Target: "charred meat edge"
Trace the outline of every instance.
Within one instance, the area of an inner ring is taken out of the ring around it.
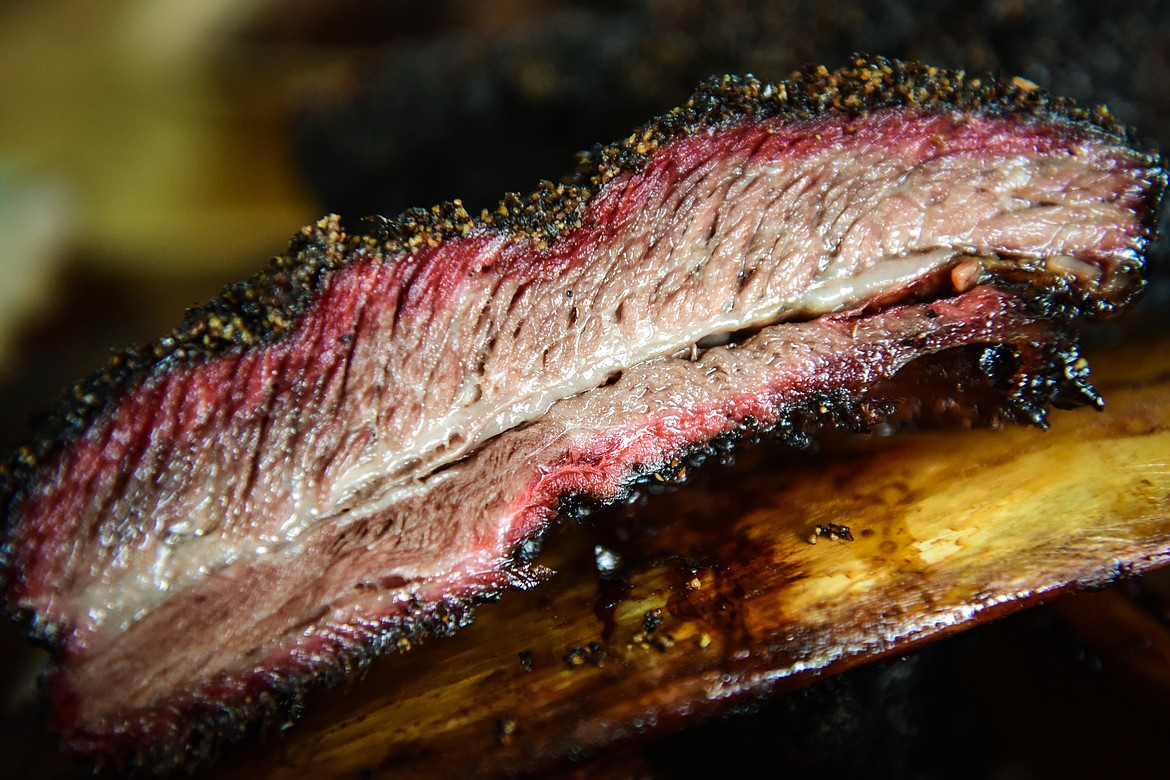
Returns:
[[[578,227],[591,198],[603,184],[620,174],[639,171],[656,148],[676,137],[693,135],[744,120],[759,121],[773,117],[794,122],[829,115],[852,117],[887,108],[915,108],[930,112],[1031,117],[1100,136],[1106,142],[1128,147],[1139,147],[1137,136],[1103,106],[1084,108],[1070,99],[1053,96],[1025,80],[977,77],[916,62],[858,55],[849,66],[833,71],[811,64],[780,84],[767,84],[751,77],[722,76],[706,81],[685,105],[657,118],[624,139],[583,153],[577,168],[559,183],[544,182],[527,197],[509,192],[495,209],[471,216],[458,201],[408,211],[394,219],[371,217],[364,231],[347,232],[335,216],[303,229],[290,243],[289,250],[252,279],[226,287],[218,298],[193,310],[173,333],[148,346],[123,350],[112,357],[106,367],[74,385],[44,419],[30,442],[8,453],[0,473],[8,504],[26,488],[37,465],[76,437],[124,390],[155,367],[198,362],[237,349],[272,343],[295,327],[327,272],[343,267],[362,250],[387,256],[405,253],[479,230],[496,230],[530,238],[536,247],[545,246]],[[1143,164],[1152,171],[1161,171],[1160,159],[1151,151]],[[1162,172],[1150,202],[1156,206],[1166,182]],[[1155,207],[1146,213],[1147,226],[1153,230]],[[1119,305],[1117,301],[1101,304],[1108,309]]]
[[[1098,136],[1111,146],[1128,143],[1129,135],[1101,110],[1085,111],[1065,101],[1051,99],[1027,83],[966,79],[962,74],[893,61],[859,59],[849,68],[833,73],[820,68],[808,69],[782,85],[765,85],[751,79],[726,78],[707,84],[687,106],[664,117],[616,145],[595,150],[563,185],[547,185],[525,200],[510,195],[495,212],[472,218],[457,204],[407,214],[393,222],[378,221],[367,236],[348,237],[336,220],[325,220],[314,229],[307,229],[285,255],[248,283],[228,288],[218,300],[192,313],[176,333],[153,346],[120,354],[107,369],[77,386],[48,423],[35,444],[17,451],[4,469],[9,507],[16,506],[24,492],[35,490],[38,467],[76,439],[125,391],[144,377],[182,365],[197,365],[236,350],[276,343],[295,328],[322,283],[357,256],[406,254],[457,237],[498,233],[524,237],[542,249],[579,228],[594,194],[613,177],[639,171],[657,148],[673,139],[769,117],[798,120],[828,115],[854,117],[896,107],[913,107],[928,113],[959,110],[985,116],[1027,116],[1074,127],[1078,133]],[[1072,309],[1098,315],[1126,305],[1137,284],[1145,236],[1135,237],[1129,262],[1108,270],[1104,295],[1081,295],[1081,285],[1068,279],[1094,272],[1083,261],[1063,256],[1039,268],[1010,262],[999,280],[1010,287],[1013,274],[1025,277],[1043,270],[1066,295],[1049,297]],[[1154,157],[1136,157],[1135,166],[1150,169],[1150,190],[1163,187]],[[973,270],[953,261],[963,253],[955,251],[945,264],[953,279]],[[1002,257],[981,258],[971,284],[1001,261]],[[54,627],[33,623],[44,638],[53,639]],[[1142,216],[1152,220],[1153,208]]]

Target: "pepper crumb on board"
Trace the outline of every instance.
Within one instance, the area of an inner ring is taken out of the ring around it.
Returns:
[[[819,537],[823,537],[851,542],[856,540],[849,526],[832,523],[818,524],[807,538],[807,543],[816,545]]]
[[[670,633],[658,631],[665,620],[662,609],[656,609],[648,610],[643,616],[642,630],[634,634],[627,646],[627,650],[632,650],[635,646],[645,650],[654,649],[664,652],[673,647],[677,641]]]
[[[643,631],[647,633],[653,633],[664,621],[662,610],[658,608],[646,611],[643,617]]]
[[[601,644],[595,641],[585,646],[574,646],[569,648],[563,660],[568,669],[574,670],[588,663],[599,668],[604,664],[605,651]]]

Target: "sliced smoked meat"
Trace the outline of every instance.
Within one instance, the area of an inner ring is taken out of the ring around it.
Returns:
[[[705,84],[687,105],[588,155],[574,176],[474,218],[456,202],[348,230],[333,216],[305,229],[267,270],[192,313],[173,335],[122,355],[66,396],[33,444],[12,454],[5,469],[7,597],[57,656],[49,682],[60,732],[73,750],[162,770],[203,762],[255,720],[285,711],[308,683],[339,680],[377,654],[465,624],[475,600],[542,577],[530,563],[533,543],[565,504],[622,498],[647,474],[676,468],[745,431],[772,431],[795,442],[823,426],[899,425],[926,415],[974,425],[1016,420],[1043,424],[1045,408],[1097,402],[1071,332],[1077,318],[1113,315],[1134,299],[1165,172],[1103,109],[1083,110],[1021,81],[981,80],[912,63],[860,58],[839,72],[812,67],[779,84],[726,76]]]

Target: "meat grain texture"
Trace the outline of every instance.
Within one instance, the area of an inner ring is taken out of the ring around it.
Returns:
[[[1143,261],[1166,174],[1107,112],[1052,98],[1028,82],[978,79],[913,63],[860,57],[839,72],[813,66],[775,85],[736,76],[712,79],[685,105],[586,157],[574,175],[474,217],[456,202],[349,229],[333,216],[303,230],[267,270],[192,313],[174,333],[149,347],[127,351],[66,395],[34,443],[13,453],[4,469],[8,602],[57,657],[48,681],[59,731],[70,749],[106,761],[164,771],[204,764],[254,723],[288,716],[308,682],[343,680],[378,654],[467,624],[475,600],[545,576],[530,560],[539,537],[567,501],[617,501],[645,476],[702,456],[712,440],[769,430],[797,442],[818,426],[900,425],[927,415],[969,425],[1015,420],[1042,424],[1047,407],[1097,403],[1071,329],[1075,318],[1109,316],[1127,307],[1142,287]]]

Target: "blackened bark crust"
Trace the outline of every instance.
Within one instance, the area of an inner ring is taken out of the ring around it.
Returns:
[[[244,282],[227,286],[218,298],[191,311],[174,332],[154,343],[116,353],[105,367],[70,388],[38,425],[31,442],[10,452],[0,463],[0,504],[8,509],[35,474],[36,466],[75,438],[127,387],[152,372],[275,341],[294,328],[325,276],[359,256],[373,256],[386,261],[450,238],[480,231],[503,231],[544,246],[577,227],[590,199],[601,185],[619,174],[638,171],[655,148],[673,138],[736,122],[778,117],[796,122],[830,114],[851,117],[884,108],[912,107],[925,111],[958,111],[990,116],[1016,116],[1072,126],[1119,144],[1133,145],[1135,136],[1103,107],[1084,108],[1020,80],[979,77],[913,62],[859,55],[847,66],[833,72],[823,66],[808,66],[783,82],[768,84],[751,77],[722,76],[705,81],[685,105],[657,118],[614,144],[595,146],[561,183],[544,182],[530,195],[507,194],[495,208],[472,216],[458,201],[407,211],[392,220],[374,216],[359,231],[348,230],[337,216],[329,216],[295,234],[286,253],[273,259],[265,270]],[[1151,152],[1150,168],[1158,167]]]

